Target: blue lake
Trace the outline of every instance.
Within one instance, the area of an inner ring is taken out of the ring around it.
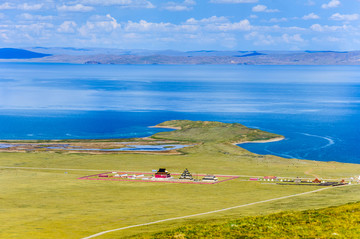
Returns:
[[[283,135],[287,138],[282,141],[263,144],[246,144],[240,145],[252,152],[313,160],[360,163],[360,148],[358,144],[360,133],[360,67],[356,66],[216,66],[202,65],[194,66],[128,65],[86,65],[64,64],[0,63],[0,139],[50,139],[127,138],[148,136],[165,129],[147,128],[163,121],[175,119],[206,120],[213,120],[225,122],[236,122]]]

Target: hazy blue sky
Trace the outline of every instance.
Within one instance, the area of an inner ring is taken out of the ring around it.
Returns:
[[[59,46],[92,47],[101,47],[153,49],[196,50],[202,49],[230,50],[360,50],[360,0],[201,0],[175,0],[171,1],[163,0],[0,0],[0,47]]]

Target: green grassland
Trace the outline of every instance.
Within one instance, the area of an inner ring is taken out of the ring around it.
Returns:
[[[246,217],[236,220],[229,220],[220,224],[218,223],[203,223],[195,225],[190,224],[173,230],[155,234],[150,236],[142,236],[142,238],[234,238],[360,238],[360,203],[353,203],[335,207],[331,207],[323,209],[313,210],[308,210],[300,212],[283,212],[264,216]]]
[[[256,155],[231,143],[236,142],[277,138],[279,135],[256,130],[252,130],[238,124],[227,124],[212,122],[170,121],[159,126],[176,127],[182,128],[175,131],[158,133],[151,137],[158,139],[180,140],[195,145],[181,150],[179,155],[122,153],[106,154],[98,154],[55,152],[32,152],[24,153],[14,152],[0,152],[0,238],[82,238],[102,231],[169,218],[194,214],[300,193],[317,189],[309,186],[282,186],[257,182],[243,181],[245,177],[213,185],[102,181],[78,180],[79,177],[113,170],[146,172],[165,166],[170,173],[181,173],[186,167],[193,173],[258,176],[271,175],[290,177],[315,177],[339,179],[346,178],[360,174],[360,165],[331,162],[319,162],[306,160],[286,159],[269,155]],[[139,236],[198,222],[209,222],[220,223],[228,220],[245,216],[265,215],[286,210],[300,210],[322,208],[360,201],[360,185],[342,187],[335,187],[315,193],[197,217],[133,228],[106,234],[97,238],[121,238],[129,236]],[[39,169],[26,169],[28,167]]]

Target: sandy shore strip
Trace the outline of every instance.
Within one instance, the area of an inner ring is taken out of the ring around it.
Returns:
[[[260,140],[250,141],[234,142],[233,144],[235,145],[249,143],[267,143],[280,141],[286,138],[284,137],[276,137],[278,138],[274,138],[267,140]]]

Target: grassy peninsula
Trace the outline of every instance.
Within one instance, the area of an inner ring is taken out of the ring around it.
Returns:
[[[260,129],[252,129],[238,123],[225,123],[209,121],[201,121],[179,120],[174,120],[170,121],[166,121],[154,127],[171,128],[178,130],[168,132],[164,132],[158,133],[152,136],[152,138],[159,139],[175,140],[195,142],[210,143],[238,143],[252,141],[260,141],[276,139],[280,138],[280,139],[284,138],[283,136],[259,130]]]
[[[178,128],[173,131],[159,133],[145,139],[139,139],[139,142],[170,141],[192,146],[178,150],[180,154],[159,154],[147,153],[139,154],[130,152],[94,153],[62,150],[24,151],[0,151],[0,222],[0,238],[83,238],[103,231],[166,219],[206,212],[313,191],[317,187],[279,185],[269,182],[251,182],[248,178],[270,175],[282,177],[293,177],[331,179],[336,180],[347,179],[360,174],[360,165],[331,162],[321,162],[293,159],[286,159],[270,155],[260,155],[254,154],[233,144],[248,141],[258,141],[275,139],[282,136],[255,129],[250,129],[239,124],[228,124],[216,122],[186,121],[181,120],[161,123],[158,127]],[[230,220],[242,220],[246,216],[267,216],[272,213],[292,210],[297,211],[322,208],[360,201],[360,184],[342,187],[333,187],[326,190],[238,208],[190,218],[152,224],[147,226],[130,228],[105,234],[96,238],[112,238],[139,237],[200,222],[205,224],[209,222],[224,225]],[[164,166],[170,173],[182,173],[186,167],[192,173],[232,175],[240,175],[238,179],[212,185],[182,184],[139,182],[98,181],[78,180],[82,176],[114,171],[147,172]]]

